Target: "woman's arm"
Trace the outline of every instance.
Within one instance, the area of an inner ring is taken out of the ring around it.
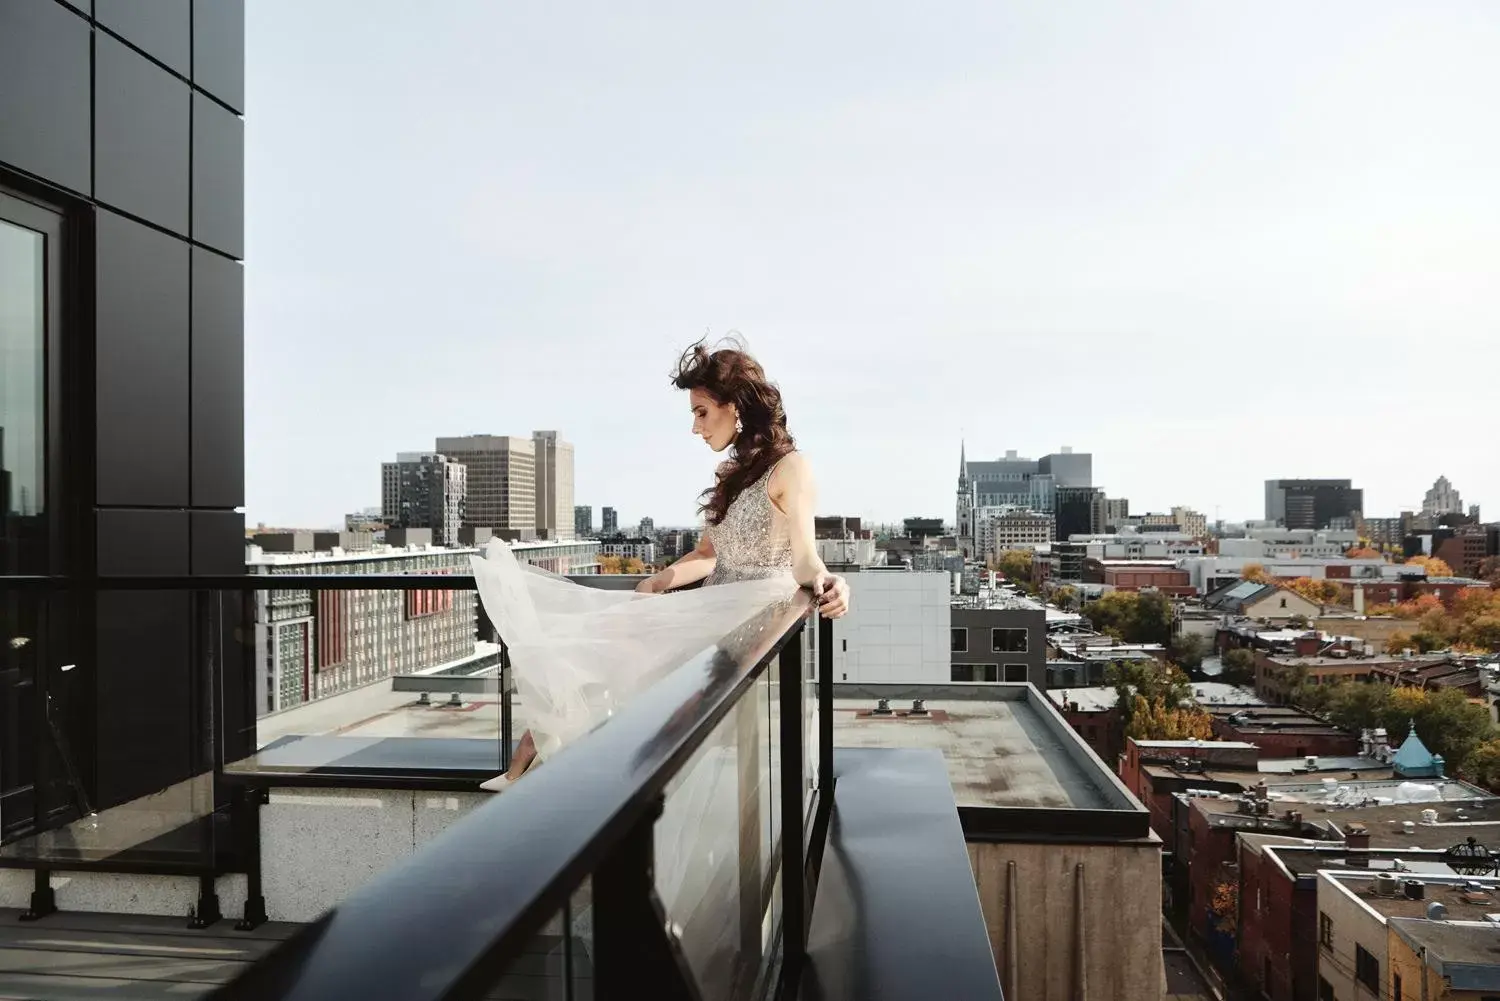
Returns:
[[[840,617],[848,608],[848,586],[842,577],[831,574],[817,552],[814,527],[814,512],[816,504],[816,489],[809,463],[800,453],[793,452],[780,461],[767,486],[772,504],[787,517],[794,576],[799,585],[811,588],[820,599],[823,614],[829,617]]]
[[[709,535],[705,530],[694,549],[667,567],[638,584],[636,591],[644,593],[660,593],[685,586],[703,579],[712,572],[716,564],[716,555]]]

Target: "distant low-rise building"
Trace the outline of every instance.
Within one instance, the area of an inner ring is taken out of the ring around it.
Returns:
[[[1285,620],[1296,618],[1312,619],[1321,614],[1322,606],[1298,593],[1279,585],[1242,580],[1218,589],[1205,596],[1202,601],[1203,607],[1231,615],[1252,619]]]

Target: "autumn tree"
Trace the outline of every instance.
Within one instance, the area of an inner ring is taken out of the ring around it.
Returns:
[[[1455,771],[1464,768],[1479,746],[1493,737],[1494,729],[1487,707],[1470,702],[1461,690],[1452,688],[1425,690],[1412,687],[1393,687],[1377,682],[1349,682],[1329,687],[1327,714],[1336,725],[1349,730],[1385,727],[1394,746],[1405,739],[1412,722],[1429,750],[1444,757],[1448,768]]]
[[[1493,791],[1500,787],[1500,738],[1491,738],[1480,743],[1470,755],[1465,765],[1464,772],[1470,780]]]
[[[1275,578],[1265,566],[1259,563],[1252,562],[1246,564],[1241,571],[1241,576],[1244,580],[1263,584],[1275,582]]]
[[[1153,661],[1131,661],[1111,665],[1106,672],[1106,682],[1115,688],[1125,734],[1137,740],[1156,739],[1163,740],[1212,739],[1211,716],[1191,702],[1191,686],[1186,676],[1174,665],[1163,665]]]
[[[1326,606],[1339,603],[1343,593],[1342,588],[1336,581],[1303,577],[1293,580],[1285,585],[1288,589],[1317,604]]]
[[[1076,609],[1079,599],[1078,590],[1066,584],[1057,588],[1051,595],[1052,602],[1059,608],[1066,611],[1072,611]]]
[[[1443,560],[1436,557],[1424,555],[1416,555],[1406,561],[1406,565],[1423,568],[1429,578],[1446,577],[1455,576],[1452,568]]]
[[[1222,670],[1220,676],[1221,680],[1228,684],[1247,686],[1253,686],[1255,679],[1255,655],[1250,649],[1234,649],[1226,652],[1221,658]]]
[[[1500,556],[1491,556],[1484,559],[1479,565],[1478,576],[1482,579],[1487,581],[1495,588],[1500,588]]]
[[[1032,581],[1034,556],[1032,552],[1025,550],[1009,550],[999,554],[995,561],[995,569],[1009,580],[1019,582],[1028,582]]]
[[[602,555],[598,559],[601,574],[641,574],[646,572],[646,568],[643,562],[638,558],[619,555]]]
[[[1175,610],[1170,599],[1159,592],[1134,592],[1117,590],[1109,592],[1087,606],[1082,612],[1095,629],[1128,643],[1155,643],[1166,645],[1171,642],[1175,619]]]
[[[1383,554],[1375,549],[1362,546],[1357,546],[1346,551],[1345,558],[1352,559],[1378,559],[1383,558]]]

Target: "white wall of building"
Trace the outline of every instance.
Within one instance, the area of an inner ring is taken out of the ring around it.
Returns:
[[[950,620],[951,574],[940,572],[866,571],[846,575],[851,589],[851,611],[834,622],[834,681],[841,683],[900,683],[945,684],[951,681],[950,646]]]
[[[820,559],[827,564],[857,564],[862,566],[876,563],[876,544],[873,538],[865,539],[817,539],[816,543]]]

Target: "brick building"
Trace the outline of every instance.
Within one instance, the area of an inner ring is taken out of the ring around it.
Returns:
[[[1156,562],[1141,560],[1122,560],[1087,558],[1083,564],[1082,579],[1084,583],[1100,584],[1110,589],[1126,591],[1157,590],[1174,597],[1191,597],[1197,593],[1191,582],[1191,575],[1170,561]]]
[[[1358,754],[1360,745],[1358,737],[1319,718],[1292,707],[1262,707],[1212,707],[1214,735],[1221,740],[1252,743],[1268,758],[1304,759],[1308,757],[1344,757]]]

